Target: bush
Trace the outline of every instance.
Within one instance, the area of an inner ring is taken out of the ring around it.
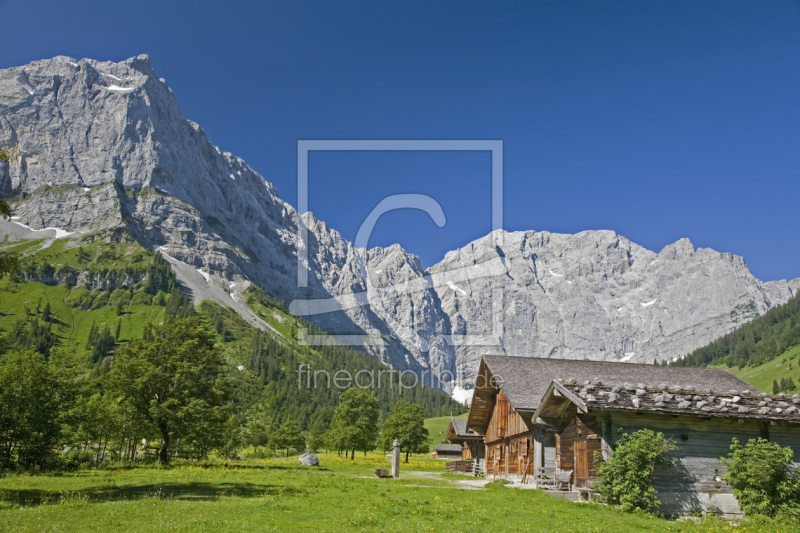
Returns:
[[[627,511],[639,510],[650,511],[662,503],[656,498],[656,492],[652,485],[653,470],[658,466],[672,466],[672,461],[667,454],[677,448],[673,442],[666,440],[661,432],[655,433],[647,428],[624,436],[618,441],[610,459],[602,463],[598,469],[600,480],[593,485],[600,500],[611,505],[618,505]]]
[[[54,470],[75,470],[89,466],[94,466],[95,452],[79,450],[72,450],[58,455],[55,459],[53,465],[51,465]]]
[[[792,464],[793,452],[790,447],[783,447],[764,439],[751,439],[743,447],[735,437],[731,446],[731,453],[720,459],[729,471],[723,478],[734,487],[734,493],[744,514],[799,519],[800,515],[800,477]]]

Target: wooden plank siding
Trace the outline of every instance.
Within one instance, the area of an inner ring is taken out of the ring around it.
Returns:
[[[756,420],[744,420],[741,424],[737,420],[716,418],[707,419],[693,416],[674,416],[617,411],[610,416],[612,443],[616,443],[623,434],[646,428],[662,434],[677,445],[677,449],[671,454],[675,461],[674,467],[654,471],[653,484],[662,503],[660,511],[666,514],[686,514],[698,508],[715,514],[740,515],[741,511],[729,485],[722,479],[727,471],[719,458],[729,453],[733,437],[744,444],[750,439],[765,437],[783,446],[790,446],[793,450],[800,450],[800,433],[796,425],[778,423],[774,425]],[[795,451],[795,462],[800,455]]]
[[[556,466],[562,470],[573,470],[573,480],[577,487],[588,487],[591,481],[597,477],[597,469],[599,465],[595,459],[595,452],[601,452],[602,423],[590,414],[578,413],[574,405],[569,408],[566,417],[569,422],[556,434]],[[579,465],[576,461],[576,451],[579,447],[583,455],[583,472],[578,472]]]
[[[529,429],[520,415],[513,410],[502,391],[497,394],[497,398],[485,436],[485,441],[487,444],[492,442],[519,434],[529,432]]]
[[[770,425],[768,429],[770,440],[784,446],[788,446],[793,450],[794,454],[793,461],[797,467],[800,462],[800,428],[798,424],[780,423],[774,425]]]
[[[446,463],[446,471],[454,473],[468,473],[472,471],[472,461],[466,461],[462,460],[460,461],[451,461]]]
[[[501,390],[497,396],[485,436],[486,450],[486,475],[495,477],[516,476],[523,476],[526,464],[529,475],[534,473],[534,449],[533,434],[521,416],[512,407]]]
[[[462,460],[467,461],[471,460],[472,458],[472,452],[470,448],[469,447],[465,445],[462,449]]]
[[[533,435],[524,435],[509,439],[507,442],[499,441],[491,445],[487,445],[486,472],[487,476],[523,476],[526,464],[528,475],[534,474],[533,445]]]

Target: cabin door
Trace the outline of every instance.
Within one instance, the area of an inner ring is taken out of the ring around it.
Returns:
[[[575,485],[579,487],[586,487],[588,482],[588,456],[587,441],[579,441],[574,444],[575,470],[574,475]]]

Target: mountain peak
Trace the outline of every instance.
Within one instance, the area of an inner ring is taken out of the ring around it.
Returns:
[[[80,240],[80,233],[124,227],[144,246],[167,255],[179,278],[197,297],[215,292],[223,302],[230,283],[251,282],[286,302],[298,301],[318,326],[349,341],[362,339],[364,350],[397,369],[432,370],[448,382],[467,382],[473,377],[482,352],[529,356],[650,362],[685,354],[736,328],[745,315],[736,309],[753,309],[759,313],[792,297],[797,281],[760,283],[738,257],[696,248],[683,238],[655,254],[611,230],[584,231],[574,235],[539,231],[495,231],[445,255],[442,261],[423,272],[418,259],[397,245],[362,252],[310,212],[301,216],[280,198],[275,189],[241,159],[211,144],[202,128],[182,115],[175,97],[153,69],[147,55],[116,63],[62,56],[0,71],[0,149],[13,151],[14,161],[0,163],[0,194],[15,198],[16,219],[2,227],[12,226],[18,239],[20,224],[34,229],[53,228]],[[307,252],[298,258],[298,227],[301,217],[308,230]],[[367,258],[366,280],[356,257]],[[308,282],[298,284],[298,265]],[[222,283],[216,292],[205,284]]]

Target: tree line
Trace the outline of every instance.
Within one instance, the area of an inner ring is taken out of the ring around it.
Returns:
[[[252,446],[255,455],[306,449],[333,449],[349,455],[381,445],[388,449],[395,438],[401,438],[405,452],[428,451],[423,418],[448,412],[461,413],[464,409],[443,393],[420,385],[399,391],[396,382],[393,388],[342,391],[336,388],[301,388],[295,370],[301,363],[331,372],[386,369],[378,360],[346,347],[328,345],[315,350],[256,330],[230,309],[205,301],[197,312],[178,287],[166,262],[156,254],[144,285],[130,293],[144,292],[155,297],[170,291],[166,304],[164,323],[146,325],[140,338],[120,341],[121,317],[106,324],[92,323],[82,352],[62,346],[52,326],[60,323],[49,302],[40,300],[35,306],[26,306],[11,329],[0,338],[0,405],[4,406],[0,421],[0,468],[67,468],[90,462],[137,459],[158,445],[157,459],[165,464],[176,457],[201,460],[213,452],[225,457],[237,457],[243,448]],[[398,418],[416,423],[414,427],[398,423]],[[389,428],[407,427],[407,432]]]
[[[680,366],[702,366],[724,364],[730,367],[744,368],[746,366],[757,366],[773,359],[784,353],[787,349],[800,344],[800,298],[794,297],[786,303],[772,308],[763,315],[741,326],[734,331],[689,354],[685,357],[669,364]]]
[[[59,468],[90,461],[99,462],[108,457],[120,460],[135,460],[140,440],[158,443],[157,461],[166,465],[176,456],[201,460],[213,451],[227,458],[235,458],[244,446],[274,450],[332,449],[353,457],[356,452],[391,448],[394,439],[399,439],[407,461],[409,453],[426,452],[430,444],[424,424],[425,415],[423,407],[398,400],[384,420],[376,394],[370,389],[351,388],[341,394],[329,426],[324,432],[304,431],[296,418],[277,423],[268,402],[257,402],[244,411],[236,407],[232,377],[235,373],[214,333],[202,326],[197,317],[167,317],[163,323],[147,325],[141,338],[125,344],[116,352],[108,372],[95,379],[87,379],[82,360],[63,348],[54,348],[47,356],[32,349],[7,352],[0,359],[0,468]]]
[[[145,250],[136,254],[139,270],[143,256],[150,254],[150,265],[142,282],[104,291],[84,291],[68,304],[86,309],[116,304],[118,319],[99,324],[93,322],[82,351],[64,347],[53,326],[64,326],[47,301],[40,300],[33,309],[27,303],[10,330],[0,337],[0,405],[5,406],[0,421],[0,468],[56,468],[109,458],[131,461],[158,442],[158,459],[164,463],[177,456],[200,460],[212,452],[234,458],[244,446],[253,446],[255,453],[325,448],[351,454],[382,444],[388,448],[399,433],[380,438],[402,415],[417,422],[402,446],[409,454],[425,448],[421,423],[424,417],[463,412],[465,408],[441,392],[419,384],[398,388],[399,376],[392,376],[392,386],[352,392],[330,387],[309,388],[300,386],[295,370],[301,365],[330,372],[387,369],[382,363],[362,352],[338,344],[311,348],[253,328],[232,310],[206,301],[196,310],[190,298],[181,290],[167,262],[159,255]],[[119,339],[126,306],[135,303],[164,306],[165,322],[146,326],[140,339]],[[283,304],[254,286],[247,297],[284,312]],[[354,418],[345,411],[365,399],[370,398],[363,414]],[[312,324],[294,319],[295,326],[308,327],[312,334],[325,334]],[[116,250],[101,248],[101,254],[116,254]],[[79,258],[89,255],[79,247]],[[14,257],[7,264],[20,265]],[[381,421],[387,430],[380,433]]]

